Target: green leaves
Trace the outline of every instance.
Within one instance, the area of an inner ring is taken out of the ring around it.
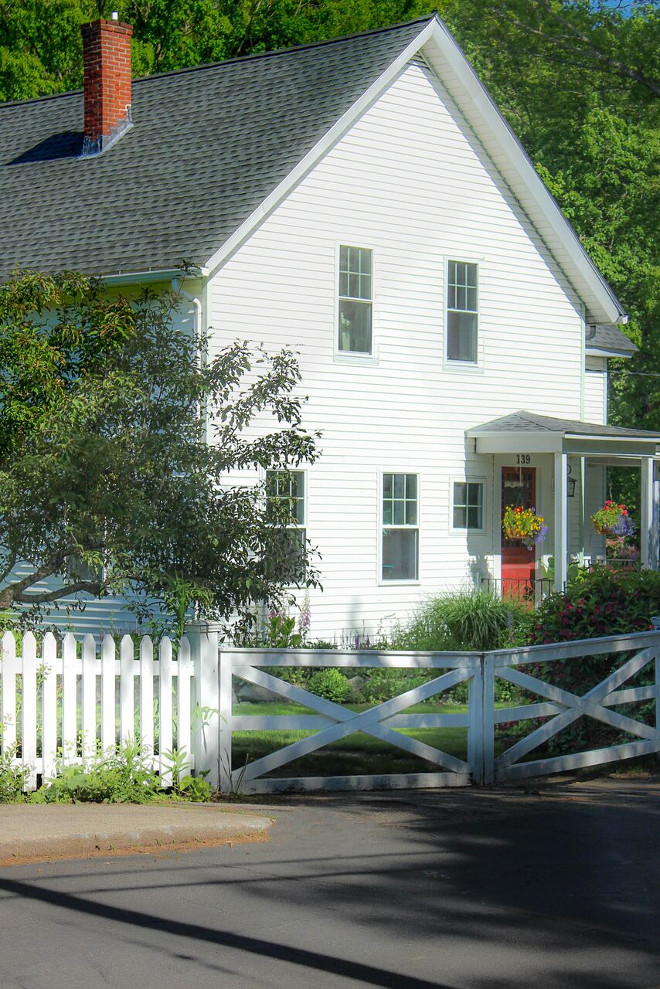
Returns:
[[[189,302],[172,292],[157,297],[148,292],[134,299],[103,295],[98,284],[75,276],[44,276],[22,273],[0,291],[0,353],[6,369],[0,387],[0,577],[8,582],[0,593],[0,607],[44,607],[61,601],[73,608],[79,595],[129,594],[142,618],[152,619],[158,603],[171,618],[159,627],[180,633],[193,606],[199,617],[251,621],[255,605],[280,599],[279,528],[267,516],[265,498],[256,471],[272,465],[282,469],[315,459],[314,440],[301,426],[298,365],[291,351],[271,355],[238,342],[210,355],[207,340],[195,340],[189,333]],[[227,481],[230,470],[251,471],[255,483],[236,487]],[[298,578],[303,583],[317,579],[304,562]],[[202,408],[214,424],[209,444]]]

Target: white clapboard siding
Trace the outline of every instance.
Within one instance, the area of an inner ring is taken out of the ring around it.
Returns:
[[[587,422],[598,423],[607,423],[608,400],[607,391],[608,380],[606,359],[589,357],[586,362],[585,385],[585,413],[584,417]]]
[[[412,64],[210,280],[208,323],[214,328],[212,349],[239,337],[263,342],[270,351],[289,344],[300,352],[306,426],[322,430],[320,459],[307,470],[307,536],[319,550],[323,591],[310,591],[312,635],[324,637],[366,632],[372,635],[403,617],[428,594],[472,583],[475,571],[493,574],[500,541],[499,522],[491,511],[485,535],[451,531],[450,483],[468,475],[486,479],[491,507],[497,482],[492,459],[466,452],[465,429],[521,408],[577,420],[581,415],[583,329],[579,300],[446,93],[428,70]],[[412,585],[379,582],[380,478],[383,471],[420,473],[420,580]],[[340,244],[372,248],[374,277],[374,360],[334,359],[337,259]],[[448,258],[479,263],[479,367],[467,370],[443,362],[445,268]],[[550,506],[551,465],[548,458],[546,502]],[[245,482],[245,473],[230,479]]]

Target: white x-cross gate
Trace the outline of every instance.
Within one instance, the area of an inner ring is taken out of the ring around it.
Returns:
[[[514,779],[586,767],[660,751],[660,631],[484,653],[347,652],[300,650],[221,650],[219,663],[219,753],[220,781],[223,789],[238,788],[247,793],[292,790],[456,786]],[[359,713],[287,682],[264,670],[277,667],[399,668],[437,671],[437,676],[422,685]],[[263,777],[297,759],[359,730],[429,762],[441,771],[373,776]],[[636,739],[616,745],[549,758],[520,761],[581,717],[593,718]],[[580,697],[523,670],[540,663],[565,664],[593,655],[609,656],[614,670],[604,680]],[[288,716],[233,715],[234,677],[262,687],[276,696],[299,703],[316,713]],[[233,732],[304,730],[314,733],[229,772]],[[464,760],[402,733],[404,729],[451,727],[467,728],[467,756]],[[403,713],[411,707],[445,692],[462,682],[468,683],[468,710],[466,714]],[[495,757],[495,741],[498,724],[540,719],[543,723]],[[513,683],[540,701],[507,707],[494,704],[496,678]],[[646,684],[621,689],[625,682],[646,670]],[[627,707],[625,714],[615,708]]]

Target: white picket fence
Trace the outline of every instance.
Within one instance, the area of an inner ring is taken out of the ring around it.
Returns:
[[[99,643],[91,635],[78,642],[71,634],[59,641],[49,632],[40,641],[26,633],[19,645],[9,632],[3,637],[0,670],[0,746],[13,762],[30,768],[32,786],[53,776],[59,764],[80,762],[128,741],[141,744],[166,782],[172,766],[171,751],[185,752],[183,771],[206,772],[210,782],[226,791],[239,789],[244,793],[294,790],[458,786],[473,782],[480,784],[591,766],[660,751],[660,631],[484,653],[430,653],[361,651],[218,649],[217,635],[193,631],[177,645],[164,638],[156,649],[148,637],[136,642],[126,635],[118,644],[108,635]],[[428,681],[385,702],[357,712],[274,676],[272,667],[402,668],[436,673]],[[431,771],[385,775],[281,776],[288,763],[359,731],[430,763]],[[530,759],[533,751],[581,717],[593,718],[634,738],[626,743],[558,756]],[[537,663],[566,664],[593,655],[610,656],[614,671],[581,697],[542,680],[531,667]],[[235,688],[242,681],[264,688],[276,697],[303,705],[313,713],[284,715],[244,714],[234,712]],[[235,732],[305,731],[311,733],[242,766],[232,765]],[[464,728],[467,741],[464,759],[404,733],[405,729]],[[410,712],[412,706],[437,697],[464,682],[469,686],[466,713]],[[495,757],[498,725],[532,719],[542,722]],[[494,703],[497,678],[520,687],[534,701],[509,707]],[[655,705],[655,725],[634,717],[640,703]],[[646,670],[646,685],[624,687],[627,681]]]
[[[0,745],[3,752],[13,754],[13,762],[30,768],[30,786],[53,777],[59,765],[84,761],[109,752],[121,743],[139,743],[166,782],[172,762],[167,756],[175,750],[185,755],[180,772],[207,771],[218,783],[217,692],[217,635],[194,635],[176,644],[165,637],[155,649],[150,638],[144,636],[137,645],[130,636],[124,636],[118,644],[108,635],[100,642],[88,634],[80,642],[70,633],[58,641],[52,633],[45,634],[39,644],[31,632],[23,636],[19,653],[14,635],[6,632],[2,640],[2,660],[0,664]],[[210,699],[214,710],[205,713],[200,698]]]

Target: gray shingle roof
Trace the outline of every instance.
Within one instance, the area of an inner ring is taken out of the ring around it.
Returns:
[[[615,324],[599,324],[586,327],[586,347],[588,351],[596,351],[630,357],[638,350],[634,342],[621,331]]]
[[[590,423],[544,416],[524,410],[517,412],[480,425],[468,431],[471,436],[494,432],[510,432],[524,434],[545,432],[562,434],[570,436],[582,436],[597,437],[654,439],[660,442],[660,435],[656,432],[645,430]]]
[[[48,271],[67,269],[103,274],[178,267],[182,258],[202,266],[433,18],[428,17],[404,25],[319,44],[146,78],[133,82],[133,128],[99,158],[81,159],[83,109],[81,92],[0,106],[0,279],[18,265]]]

